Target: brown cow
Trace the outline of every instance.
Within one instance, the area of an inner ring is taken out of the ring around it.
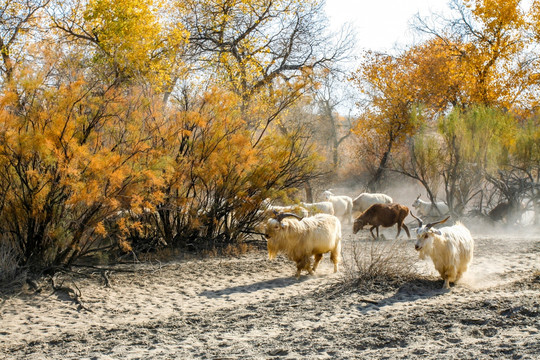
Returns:
[[[371,225],[370,232],[374,239],[379,238],[379,226],[388,227],[398,224],[398,230],[396,238],[399,236],[402,226],[404,228],[409,238],[410,238],[409,228],[403,223],[409,212],[408,207],[400,204],[393,203],[389,204],[385,203],[386,204],[373,204],[366,210],[362,214],[358,216],[354,222],[353,229],[354,235],[366,225]],[[377,237],[372,233],[374,228],[377,230]]]

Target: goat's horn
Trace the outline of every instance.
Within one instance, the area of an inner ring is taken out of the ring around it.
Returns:
[[[280,213],[276,216],[276,220],[278,220],[278,222],[281,222],[284,218],[289,217],[294,217],[298,219],[298,220],[302,220],[303,218],[295,214],[291,213]]]
[[[449,216],[444,219],[437,222],[427,224],[426,227],[428,229],[437,224],[441,224],[447,221],[450,217],[451,216]]]
[[[420,193],[416,199],[417,201],[421,196],[421,195]]]
[[[418,222],[419,223],[419,227],[422,227],[423,223],[421,219],[417,217],[411,212],[410,211],[410,215],[415,218]]]

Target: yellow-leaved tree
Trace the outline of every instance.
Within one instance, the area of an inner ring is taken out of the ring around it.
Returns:
[[[18,264],[35,268],[69,266],[80,257],[102,251],[107,255],[153,249],[157,243],[172,246],[219,246],[243,241],[261,221],[260,205],[266,197],[289,193],[320,172],[310,139],[301,128],[284,126],[285,113],[314,83],[315,70],[342,56],[344,48],[319,46],[326,41],[319,2],[250,0],[246,1],[158,1],[152,0],[24,1],[14,0],[5,2],[12,21],[0,23],[3,59],[0,101],[0,246],[8,245],[15,251]]]
[[[412,69],[405,57],[396,57],[381,53],[367,52],[364,61],[350,79],[368,99],[368,105],[359,118],[356,126],[353,131],[364,143],[363,148],[374,152],[367,154],[376,165],[367,186],[373,191],[382,179],[384,171],[389,165],[392,152],[395,148],[403,145],[408,136],[412,135],[421,124],[422,118],[417,115],[416,90],[412,85]]]
[[[92,59],[93,76],[99,75],[106,81],[116,83],[124,82],[149,84],[160,90],[169,90],[183,71],[181,56],[189,34],[167,6],[166,2],[151,0],[90,0],[83,5],[76,5],[70,2],[59,2],[53,7],[51,20],[53,28],[58,30],[58,37],[83,47],[77,50]]]
[[[527,50],[531,43],[531,37],[527,36],[529,23],[529,13],[524,12],[521,0],[453,0],[451,3],[454,10],[453,16],[447,19],[441,17],[437,23],[431,25],[428,20],[417,17],[415,26],[419,31],[429,34],[439,47],[444,48],[443,52],[453,59],[453,65],[444,67],[451,79],[458,74],[461,98],[457,106],[482,105],[524,111],[532,105],[530,91],[534,83],[532,75],[536,72],[536,61]],[[448,100],[452,100],[451,95]]]
[[[307,1],[291,0],[280,1],[266,0],[185,0],[176,2],[179,12],[183,15],[182,20],[190,34],[190,49],[198,58],[197,64],[208,73],[222,82],[222,86],[240,97],[245,120],[254,131],[252,140],[255,145],[260,141],[271,124],[280,119],[281,113],[299,99],[308,88],[313,85],[313,74],[317,69],[329,66],[346,55],[350,47],[350,35],[345,35],[341,42],[333,41],[325,29],[323,2],[311,0]]]

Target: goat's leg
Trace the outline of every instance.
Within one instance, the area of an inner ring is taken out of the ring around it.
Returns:
[[[306,257],[306,263],[305,268],[308,272],[310,275],[314,275],[314,269],[312,268],[311,261],[311,257]]]
[[[338,272],[338,265],[340,261],[341,251],[341,239],[337,239],[337,243],[336,247],[332,250],[330,254],[330,258],[334,265],[334,273]]]
[[[312,271],[315,272],[319,264],[319,263],[323,257],[323,254],[316,254],[314,258],[314,262],[313,266]]]
[[[313,275],[313,271],[311,265],[311,257],[309,256],[305,256],[303,257],[297,261],[297,271],[296,276],[298,279],[302,270],[306,270],[309,274]]]
[[[450,279],[446,278],[444,280],[443,289],[450,289],[449,280]]]
[[[463,274],[463,272],[461,271],[457,271],[454,281],[455,282],[456,282],[461,279],[461,278]],[[465,270],[466,272],[466,269]]]
[[[339,256],[339,250],[331,252],[330,258],[334,265],[334,273],[338,272]]]
[[[378,226],[377,229],[377,236],[376,238],[373,232],[373,229],[377,227],[376,226],[372,226],[370,229],[370,232],[373,238],[376,239],[378,238]]]
[[[402,224],[402,226],[405,230],[409,239],[410,239],[410,233],[408,227],[404,224]]]
[[[297,267],[296,278],[299,278],[301,274],[301,271],[306,267],[305,258],[303,258],[298,260],[297,261]]]

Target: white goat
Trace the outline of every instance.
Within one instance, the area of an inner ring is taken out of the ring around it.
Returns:
[[[472,262],[474,249],[474,241],[468,229],[458,221],[455,225],[436,229],[431,227],[437,224],[444,223],[449,217],[437,222],[428,224],[424,226],[421,220],[411,213],[412,216],[418,220],[420,226],[417,230],[417,241],[414,248],[419,252],[419,257],[424,260],[428,255],[432,260],[436,269],[444,280],[443,288],[450,289],[449,283],[458,281]]]
[[[334,215],[343,220],[346,220],[349,225],[352,221],[352,212],[353,206],[351,197],[343,195],[337,196],[339,195],[334,195],[331,191],[327,190],[323,192],[323,196],[330,202],[332,203],[334,210]]]
[[[372,205],[378,203],[384,204],[385,203],[392,203],[393,199],[389,196],[385,194],[381,193],[362,193],[356,197],[353,201],[353,212],[363,212],[368,209]]]
[[[268,215],[266,217],[273,216],[274,212],[281,213],[290,212],[302,217],[310,216],[308,210],[302,206],[297,204],[283,206],[273,205],[271,204],[269,199],[265,199],[262,204],[263,210],[264,215]]]
[[[310,215],[314,215],[319,213],[323,213],[331,215],[334,215],[334,208],[332,203],[328,201],[324,201],[326,202],[308,203],[300,202],[301,206],[308,210],[308,211]]]
[[[449,214],[449,208],[445,202],[439,201],[435,202],[435,205],[428,201],[424,201],[420,199],[420,194],[413,203],[412,205],[417,211],[421,216],[428,217],[436,217],[445,215]]]
[[[338,272],[338,264],[340,260],[341,242],[341,224],[338,218],[332,215],[324,214],[319,214],[306,218],[300,218],[294,214],[286,213],[282,213],[273,218],[268,220],[265,233],[267,240],[267,246],[269,259],[274,259],[278,252],[284,253],[291,260],[296,262],[297,266],[296,278],[298,278],[302,270],[306,270],[311,274],[313,274],[322,258],[324,253],[331,252],[330,258],[334,264],[334,272]],[[311,256],[315,255],[315,260],[313,266],[311,266]]]

